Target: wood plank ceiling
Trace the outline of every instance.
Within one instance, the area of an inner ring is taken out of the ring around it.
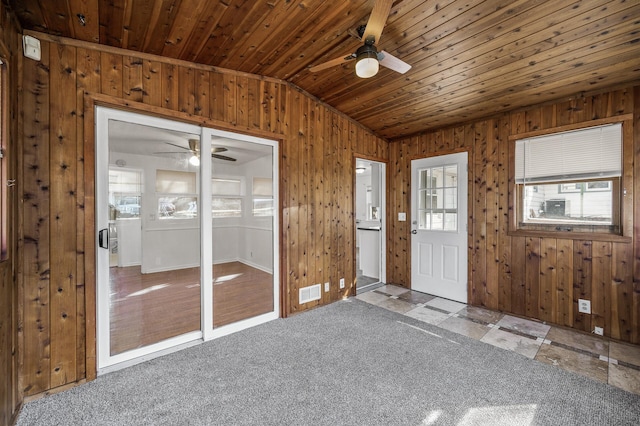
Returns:
[[[366,23],[376,0],[54,0],[2,0],[10,4],[25,29],[283,79],[300,87],[389,139],[404,137],[418,132],[491,115],[495,113],[640,80],[640,0],[398,0],[394,2],[378,46],[413,66],[404,76],[384,68],[374,77],[362,80],[355,75],[353,61],[314,74],[307,68],[354,52],[362,43],[354,34],[357,27]]]

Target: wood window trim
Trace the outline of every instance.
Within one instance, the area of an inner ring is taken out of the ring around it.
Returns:
[[[550,238],[628,243],[632,243],[633,223],[633,182],[632,178],[633,166],[633,114],[625,114],[618,116],[594,120],[562,126],[512,135],[508,137],[509,179],[509,236]],[[515,144],[516,140],[549,134],[581,129],[615,123],[622,123],[622,155],[623,167],[618,187],[613,189],[618,191],[619,196],[614,198],[613,204],[614,214],[620,216],[616,219],[621,229],[621,233],[605,233],[596,228],[592,231],[584,230],[578,231],[567,231],[543,229],[535,229],[535,226],[531,226],[526,229],[520,228],[518,222],[522,209],[521,195],[518,189],[520,186],[515,183]]]
[[[10,149],[9,145],[7,112],[9,107],[8,92],[8,79],[7,75],[8,71],[6,57],[3,53],[0,57],[0,153],[2,154],[0,160],[0,262],[9,261],[11,257],[12,237],[9,231],[9,224],[11,219],[9,213],[10,204],[9,167]],[[4,52],[4,45],[0,51]]]

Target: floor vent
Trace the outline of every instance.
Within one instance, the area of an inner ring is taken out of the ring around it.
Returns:
[[[299,304],[302,304],[321,299],[321,285],[319,284],[314,285],[302,288],[299,291]]]

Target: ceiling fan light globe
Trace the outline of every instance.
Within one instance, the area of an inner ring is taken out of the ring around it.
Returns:
[[[189,163],[194,166],[197,167],[200,165],[200,161],[197,155],[192,155],[189,160]]]
[[[372,77],[376,75],[379,69],[379,63],[377,58],[367,57],[358,60],[355,67],[356,75],[361,78],[368,78]]]

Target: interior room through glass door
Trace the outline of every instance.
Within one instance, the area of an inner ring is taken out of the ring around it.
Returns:
[[[277,179],[276,154],[277,146],[274,142],[216,130],[211,136],[211,192],[213,283],[213,327],[217,328],[240,322],[267,316],[277,317],[277,268],[274,262],[274,253],[276,245],[275,233],[277,228]]]
[[[199,127],[149,117],[113,112],[100,129],[106,131],[108,143],[97,145],[97,201],[96,218],[99,239],[98,258],[99,277],[98,282],[98,325],[99,368],[142,356],[201,338],[201,299],[200,204]],[[99,175],[107,173],[108,182]]]

